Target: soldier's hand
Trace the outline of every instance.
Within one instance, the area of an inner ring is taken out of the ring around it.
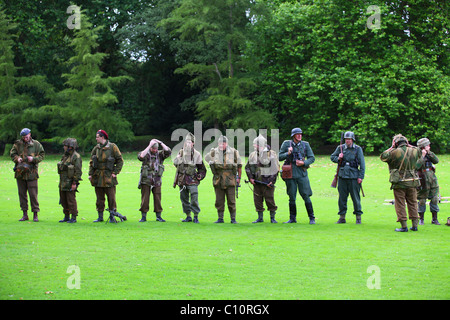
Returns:
[[[304,161],[300,160],[296,160],[296,165],[299,166],[303,166],[304,165]]]
[[[92,176],[91,175],[87,177],[89,178],[87,179],[92,180]]]
[[[344,155],[343,153],[340,153],[338,157],[340,158],[338,159],[342,159]]]
[[[249,179],[250,182],[253,186],[255,184],[255,180],[253,179]]]
[[[22,163],[23,161],[23,160],[20,156],[17,160],[18,163]]]
[[[363,180],[360,178],[357,179],[358,184],[361,184]]]
[[[112,179],[113,178],[116,178],[117,176],[117,175],[113,173],[114,174],[111,174]]]
[[[422,149],[422,157],[425,157],[427,153],[427,150],[426,149]]]
[[[33,161],[33,157],[32,156],[28,156],[27,159],[28,162],[32,162]]]
[[[288,150],[288,154],[291,154],[293,152],[293,148],[291,147],[289,147]]]
[[[77,184],[75,183],[73,183],[71,187],[70,191],[75,191],[77,188]]]

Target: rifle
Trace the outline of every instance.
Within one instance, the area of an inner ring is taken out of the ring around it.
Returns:
[[[123,215],[116,211],[116,209],[106,209],[106,211],[109,211],[110,215],[109,221],[108,219],[106,222],[106,223],[110,222],[111,223],[117,223],[115,217],[118,217],[120,220],[122,222],[127,220],[127,217]]]
[[[240,187],[240,184],[237,183],[237,181],[236,182],[236,198],[238,198],[239,190],[238,188]],[[239,175],[237,172],[236,177],[236,181],[237,179],[238,179]]]
[[[266,185],[267,187],[272,188],[272,187],[275,188],[276,186],[272,184],[272,185],[269,186],[269,183],[257,180],[254,180],[255,183]],[[245,179],[245,183],[250,183],[250,181],[246,180]]]
[[[331,187],[336,188],[337,186],[338,181],[338,177],[339,171],[342,165],[343,160],[342,158],[338,160],[338,164],[336,173],[332,182]],[[344,142],[343,141],[344,132],[341,133],[340,146],[340,153],[342,153],[343,145]]]

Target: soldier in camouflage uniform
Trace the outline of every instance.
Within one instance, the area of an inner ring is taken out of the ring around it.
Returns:
[[[361,200],[360,196],[361,184],[364,178],[365,172],[365,161],[362,148],[354,143],[355,141],[355,134],[349,131],[344,134],[345,143],[337,147],[335,151],[331,155],[331,159],[335,164],[342,160],[342,163],[338,173],[338,186],[339,198],[338,203],[339,209],[338,213],[340,217],[336,224],[346,223],[347,201],[349,193],[353,202],[354,211],[353,213],[356,217],[356,224],[361,224],[361,215],[363,214],[361,206]]]
[[[142,163],[139,185],[138,186],[141,190],[141,204],[140,209],[142,217],[140,222],[145,222],[149,206],[150,193],[153,193],[154,210],[156,217],[156,221],[165,222],[161,215],[163,210],[161,203],[161,191],[162,177],[164,170],[163,161],[171,155],[171,149],[159,140],[155,139],[152,139],[147,148],[138,154],[138,158]],[[162,145],[163,150],[158,151],[159,145]]]
[[[57,163],[58,173],[60,176],[59,188],[60,198],[60,203],[63,208],[64,218],[58,222],[76,223],[78,213],[77,206],[76,193],[82,174],[82,160],[80,155],[76,152],[77,144],[77,140],[73,138],[68,138],[63,142],[64,150],[64,155],[62,156],[61,161]]]
[[[108,134],[103,130],[99,130],[96,134],[96,141],[99,143],[93,148],[89,165],[89,179],[92,185],[95,189],[97,201],[96,202],[96,207],[98,214],[98,218],[93,222],[103,222],[103,213],[105,209],[105,195],[107,196],[108,202],[108,211],[110,211],[110,218],[112,218],[111,211],[116,211],[117,207],[116,202],[116,185],[118,184],[117,175],[121,172],[123,165],[123,159],[120,151],[116,144],[109,141]]]
[[[258,223],[263,222],[263,214],[264,210],[263,201],[265,200],[267,206],[270,214],[271,223],[277,223],[275,217],[277,208],[274,197],[275,184],[278,176],[279,168],[279,163],[277,154],[267,145],[267,141],[263,136],[259,135],[253,142],[254,151],[249,156],[245,169],[248,178],[253,187],[253,192],[254,204],[259,218],[252,223]]]
[[[218,142],[218,147],[213,149],[205,156],[205,160],[209,163],[213,176],[213,182],[216,198],[215,206],[218,212],[218,220],[214,223],[224,223],[225,198],[226,198],[232,224],[237,223],[236,218],[236,187],[239,186],[241,177],[242,165],[241,159],[238,151],[228,145],[228,138],[224,136],[220,136]]]
[[[417,143],[417,145],[421,151],[421,156],[419,160],[418,172],[421,183],[417,197],[419,201],[418,206],[418,211],[420,218],[419,226],[424,224],[424,214],[426,210],[426,203],[427,199],[430,199],[430,210],[432,214],[432,219],[431,224],[440,225],[437,216],[439,209],[438,205],[439,199],[439,187],[437,178],[435,172],[435,166],[439,161],[438,157],[430,150],[430,142],[428,138],[422,138]]]
[[[400,222],[401,227],[394,230],[398,232],[408,232],[405,201],[407,205],[409,218],[412,222],[412,226],[409,230],[417,231],[418,219],[417,189],[419,182],[416,170],[420,163],[419,160],[420,152],[418,148],[411,146],[403,135],[399,134],[393,137],[392,146],[380,155],[381,161],[388,163],[389,167],[391,187],[394,194],[394,203],[397,216],[397,222]]]
[[[291,140],[286,140],[282,143],[279,154],[279,160],[281,161],[285,160],[285,164],[292,164],[292,179],[285,179],[286,186],[289,199],[289,219],[286,223],[296,223],[296,217],[297,213],[296,202],[297,188],[304,201],[307,213],[311,224],[315,224],[315,217],[312,202],[310,198],[313,194],[311,189],[307,170],[315,160],[314,154],[308,142],[302,140],[302,130],[299,128],[295,128],[291,130]]]
[[[17,140],[10,151],[10,155],[12,160],[15,164],[14,170],[17,183],[20,205],[23,215],[19,221],[24,221],[29,220],[28,215],[28,203],[27,192],[30,198],[30,201],[33,214],[33,221],[38,222],[38,212],[40,211],[38,199],[38,164],[44,159],[45,155],[44,149],[38,141],[31,138],[31,129],[25,128],[20,133],[21,139]]]
[[[195,138],[193,134],[190,133],[186,136],[183,148],[178,153],[173,162],[177,169],[174,184],[174,188],[177,184],[180,189],[180,199],[182,203],[183,212],[185,213],[186,217],[182,222],[189,222],[194,221],[194,223],[199,223],[198,217],[200,210],[198,199],[198,186],[202,180],[206,177],[206,168],[203,162],[201,154],[196,150],[194,148]],[[192,221],[191,212],[195,213]]]

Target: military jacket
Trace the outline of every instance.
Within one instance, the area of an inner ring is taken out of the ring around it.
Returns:
[[[213,174],[213,186],[220,188],[225,189],[229,187],[235,187],[237,182],[236,177],[238,170],[238,168],[242,168],[242,161],[240,156],[238,150],[237,150],[228,146],[225,150],[221,150],[217,147],[218,148],[212,148],[210,152],[205,156],[205,161],[208,162],[210,167]]]
[[[351,147],[349,147],[345,144],[342,145],[342,152],[343,154],[342,163],[338,173],[338,177],[346,179],[364,179],[365,173],[365,161],[362,149],[361,147],[353,143]],[[341,146],[338,146],[335,151],[331,155],[331,161],[338,163],[339,159],[339,155],[341,152]]]
[[[278,157],[275,151],[271,150],[269,146],[265,150],[261,152],[257,151],[253,151],[249,156],[245,169],[248,178],[263,182],[268,184],[270,183],[275,184],[278,176],[279,170],[279,164]]]
[[[71,153],[64,154],[61,160],[57,165],[58,173],[60,177],[59,187],[61,191],[71,191],[72,184],[76,184],[78,185],[81,180],[82,172],[82,160],[80,155],[75,151],[69,152]]]
[[[141,153],[138,154],[138,159],[143,162],[141,168],[140,181],[138,187],[140,188],[142,184],[151,186],[158,187],[162,185],[162,176],[165,169],[163,163],[165,159],[171,155],[171,151],[169,148],[167,151],[161,150],[154,154],[149,152],[143,157],[141,157]]]
[[[112,174],[118,175],[121,171],[123,166],[123,159],[120,151],[118,147],[113,143],[108,141],[103,145],[97,144],[93,149],[91,153],[91,159],[89,165],[89,175],[92,176],[91,185],[95,187],[112,187],[118,185],[117,177],[112,177]]]
[[[27,180],[34,180],[39,178],[38,171],[38,166],[40,162],[44,159],[45,155],[44,149],[40,143],[36,140],[31,139],[27,144],[21,139],[15,142],[10,152],[11,159],[15,162],[14,170],[16,179]],[[29,156],[34,157],[32,161],[28,163],[27,157]],[[18,163],[19,158],[25,159],[22,163]]]
[[[293,178],[302,178],[308,176],[307,171],[311,164],[315,161],[315,157],[309,143],[305,141],[300,141],[296,144],[293,140],[285,140],[282,144],[280,149],[279,156],[279,160],[283,161],[287,164],[292,163],[292,174]],[[300,160],[304,161],[304,166],[300,166],[300,167],[295,164],[296,160]],[[288,154],[288,150],[291,146],[293,148],[293,152],[290,154]]]
[[[425,183],[421,185],[423,189],[431,189],[439,187],[437,177],[436,177],[434,164],[437,164],[439,161],[438,157],[434,153],[430,151],[425,157],[420,157],[418,162],[417,169],[421,171],[419,175],[421,179],[425,179]]]
[[[204,179],[206,175],[206,168],[203,162],[201,154],[197,150],[193,149],[190,155],[185,155],[184,149],[181,149],[178,153],[176,157],[173,162],[176,168],[177,168],[175,184],[180,186],[187,185],[199,185],[200,181]]]
[[[387,162],[389,166],[390,180],[393,189],[397,189],[414,188],[419,186],[419,179],[416,171],[419,165],[419,156],[420,152],[418,148],[414,147],[410,147],[403,145],[389,151],[389,149],[383,152],[380,157],[383,162]]]

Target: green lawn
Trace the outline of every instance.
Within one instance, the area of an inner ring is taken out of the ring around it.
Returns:
[[[441,203],[440,226],[430,225],[431,217],[427,210],[424,226],[419,226],[419,232],[398,233],[393,231],[398,225],[393,205],[384,205],[385,199],[392,199],[392,192],[389,188],[387,166],[376,157],[366,157],[367,168],[364,182],[363,215],[361,225],[355,225],[350,199],[346,225],[337,225],[337,190],[330,187],[336,167],[327,156],[318,156],[309,173],[314,194],[312,198],[317,225],[309,225],[303,202],[298,200],[298,224],[283,224],[288,218],[288,200],[284,183],[281,179],[277,182],[276,195],[278,224],[271,224],[266,212],[264,224],[252,224],[256,217],[250,189],[243,182],[239,193],[237,219],[238,225],[231,225],[227,210],[224,224],[213,223],[217,218],[210,170],[200,186],[200,224],[181,223],[183,217],[178,190],[172,188],[174,169],[168,158],[163,182],[163,203],[165,223],[155,222],[154,212],[150,212],[147,223],[139,223],[140,192],[137,188],[140,165],[135,154],[126,154],[124,169],[118,177],[117,197],[118,211],[128,217],[128,221],[116,224],[92,223],[96,218],[94,190],[87,181],[88,157],[83,158],[84,178],[78,196],[79,217],[77,224],[57,223],[63,217],[58,197],[56,164],[60,157],[48,156],[40,166],[39,197],[41,210],[39,222],[17,222],[21,216],[16,185],[12,171],[13,163],[6,157],[0,157],[0,300],[61,299],[129,299],[201,300],[256,299],[276,300],[343,299],[450,299],[449,227],[444,225],[449,214],[450,203]],[[437,171],[442,196],[450,196],[450,156],[441,156]],[[74,274],[66,272],[71,265],[79,268],[80,289],[71,288],[68,282]],[[380,289],[369,289],[368,280],[378,275]],[[371,266],[378,268],[379,273],[372,273]]]

